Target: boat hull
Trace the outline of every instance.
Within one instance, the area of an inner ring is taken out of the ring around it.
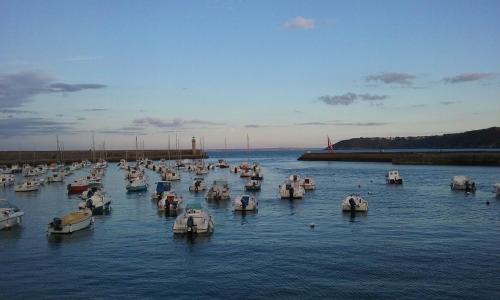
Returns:
[[[17,212],[12,214],[11,213],[8,217],[4,217],[0,218],[0,230],[5,229],[11,228],[18,225],[22,223],[22,217],[24,214],[24,212]]]
[[[89,217],[82,220],[81,221],[66,225],[61,226],[60,230],[55,228],[50,226],[49,224],[48,230],[48,234],[68,234],[81,230],[85,229],[91,226],[93,222],[93,219],[91,215]]]

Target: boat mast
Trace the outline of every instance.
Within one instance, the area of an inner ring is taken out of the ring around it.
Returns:
[[[170,135],[168,135],[168,166],[170,169],[171,165],[171,150]]]
[[[95,137],[93,131],[92,133],[92,160],[95,164],[96,159],[96,155],[95,151],[96,153],[95,146]]]
[[[137,162],[138,160],[138,138],[136,135],[135,142],[135,156]]]
[[[247,139],[247,161],[249,162],[250,147],[249,144],[249,136],[248,134],[246,135]]]

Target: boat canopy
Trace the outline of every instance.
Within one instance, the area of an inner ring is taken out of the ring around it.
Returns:
[[[171,190],[171,186],[170,182],[164,181],[160,181],[158,182],[157,183],[156,191],[159,195],[160,194],[166,191],[170,191]]]

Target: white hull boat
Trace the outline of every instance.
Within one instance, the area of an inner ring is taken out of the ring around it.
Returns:
[[[24,214],[25,213],[21,211],[16,207],[10,204],[7,200],[3,199],[0,199],[0,230],[9,228],[13,227],[22,223],[22,218]]]
[[[403,179],[400,174],[399,171],[395,170],[390,170],[386,175],[386,180],[387,184],[401,184],[403,183]]]
[[[14,175],[11,175],[3,174],[1,175],[0,176],[0,187],[4,187],[14,185],[15,181],[15,179]]]
[[[181,180],[180,174],[179,174],[175,172],[167,172],[163,174],[163,180],[168,181],[177,181]]]
[[[314,190],[316,186],[315,187],[315,183],[313,179],[308,177],[305,177],[300,183],[300,184],[306,191],[309,190]]]
[[[48,226],[47,234],[67,234],[71,233],[90,227],[93,222],[92,211],[88,209],[84,209],[86,210],[82,210],[70,213],[61,218],[54,218],[52,222]]]
[[[183,201],[182,197],[178,196],[174,191],[168,191],[163,193],[163,197],[159,200],[157,206],[159,211],[178,211],[182,210],[182,205]]]
[[[189,186],[189,191],[192,192],[196,193],[199,192],[206,190],[207,186],[203,178],[196,178],[192,181],[194,182]]]
[[[494,186],[495,188],[495,192],[497,197],[500,197],[500,183],[496,183]]]
[[[352,195],[347,196],[342,202],[341,207],[342,211],[347,212],[367,212],[368,210],[368,202],[361,197],[362,196],[352,194]]]
[[[111,202],[105,194],[99,191],[94,193],[91,197],[84,200],[79,203],[79,209],[83,210],[87,209],[91,210],[93,215],[98,215],[102,214],[109,213],[109,212],[111,208],[110,206]]]
[[[15,186],[14,191],[17,192],[28,192],[35,191],[39,190],[39,183],[34,181],[27,181],[23,183],[23,184]]]
[[[223,180],[215,180],[212,186],[208,191],[206,196],[207,200],[226,200],[230,199],[230,190],[227,181]]]
[[[64,175],[60,173],[55,173],[48,177],[47,178],[47,182],[49,183],[64,182]]]
[[[261,184],[259,180],[249,180],[245,185],[245,190],[250,191],[260,191],[261,189]]]
[[[300,186],[299,182],[287,182],[279,186],[279,192],[281,199],[302,199],[305,193],[304,187]]]
[[[476,190],[475,183],[465,176],[454,176],[451,181],[450,186],[452,190],[456,190],[468,192],[473,192]]]
[[[177,217],[173,226],[173,234],[195,234],[212,233],[214,229],[214,223],[212,217],[208,213],[203,211],[200,206],[191,205],[187,207],[185,212]]]
[[[236,197],[233,202],[233,210],[236,211],[256,211],[258,208],[258,202],[255,198],[255,197],[247,195],[242,195],[237,197]]]
[[[144,177],[140,177],[133,180],[130,180],[126,187],[127,191],[130,192],[146,191],[148,187],[148,185],[145,178]]]

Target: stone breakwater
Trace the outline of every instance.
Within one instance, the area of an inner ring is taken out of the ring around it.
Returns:
[[[134,160],[138,157],[145,157],[153,160],[168,159],[169,155],[169,150],[151,150],[137,151],[137,157],[135,150],[108,150],[104,153],[103,151],[96,151],[95,156],[91,150],[75,150],[73,151],[62,151],[62,155],[58,151],[0,151],[0,164],[10,165],[15,163],[20,164],[28,163],[31,164],[49,163],[58,161],[62,156],[62,160],[67,163],[76,161],[89,160],[95,157],[96,159],[103,158],[110,162],[115,162],[125,158],[130,161]],[[191,150],[170,150],[170,158],[173,160],[180,158],[184,159],[191,159],[208,158],[208,154],[198,150],[194,152]]]
[[[297,160],[306,161],[341,161],[364,162],[390,162],[393,164],[431,165],[466,165],[489,166],[500,166],[500,152],[492,152],[486,151],[482,152],[474,151],[469,152],[356,152],[344,153],[335,152],[331,153],[327,152],[307,152],[300,156]]]

